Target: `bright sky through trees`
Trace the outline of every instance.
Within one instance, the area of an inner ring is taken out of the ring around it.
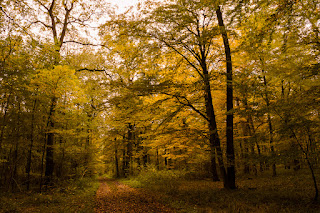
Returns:
[[[109,0],[106,2],[110,2],[113,6],[114,5],[118,7],[118,12],[120,13],[125,12],[126,8],[127,9],[131,6],[133,6],[137,4],[138,2],[139,4],[139,0],[115,0],[117,1],[113,0]]]

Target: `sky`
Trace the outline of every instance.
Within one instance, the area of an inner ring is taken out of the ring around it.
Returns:
[[[126,9],[128,9],[128,7],[132,6],[138,3],[140,1],[138,0],[107,0],[107,2],[109,2],[114,5],[118,6],[119,10],[118,12],[120,13],[125,12]]]

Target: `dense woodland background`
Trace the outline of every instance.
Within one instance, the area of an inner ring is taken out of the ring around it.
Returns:
[[[123,14],[117,14],[115,9],[103,1],[73,0],[1,0],[0,5],[0,153],[0,189],[6,191],[43,190],[63,180],[106,174],[116,177],[134,176],[147,169],[164,171],[168,170],[179,171],[189,178],[223,180],[226,188],[235,188],[237,177],[245,174],[260,175],[270,169],[275,177],[279,169],[290,169],[294,172],[305,168],[309,170],[317,192],[316,172],[319,168],[320,111],[320,82],[319,78],[320,58],[320,3],[315,0],[293,0],[221,1],[205,0],[193,1],[183,0],[147,1]]]

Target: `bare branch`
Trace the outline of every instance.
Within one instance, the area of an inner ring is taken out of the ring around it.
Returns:
[[[52,26],[48,25],[42,21],[38,20],[37,21],[31,22],[32,23],[28,26],[32,26],[30,25],[40,23],[47,28],[52,28]]]
[[[63,43],[73,43],[86,46],[91,46],[104,47],[108,49],[108,50],[112,50],[107,46],[102,44],[96,44],[86,43],[70,40],[68,41],[63,41]]]
[[[92,69],[86,68],[83,68],[75,70],[78,72],[84,71],[95,72],[104,72],[104,74],[109,77],[110,77],[111,81],[113,79],[112,75],[108,74],[105,69]]]
[[[163,39],[156,37],[158,36],[152,36],[162,42],[168,47],[172,49],[181,56],[188,62],[188,64],[192,66],[203,79],[203,76],[199,69],[183,54],[172,45],[168,43],[168,42]]]
[[[51,10],[49,8],[40,1],[38,0],[34,0],[38,3],[48,11]]]
[[[86,68],[83,68],[75,70],[78,71],[83,71],[98,72],[104,72],[107,70],[103,69],[92,69]]]
[[[0,5],[0,11],[1,9],[2,13],[5,13],[3,14],[15,24],[13,25],[19,26],[17,27],[21,29],[32,39],[30,40],[35,41],[37,40],[33,39],[32,35],[26,31],[24,27],[20,26],[19,24],[15,22],[15,20],[8,15]]]
[[[172,94],[164,92],[161,92],[159,93],[174,97],[175,98],[176,98],[179,103],[185,106],[188,106],[189,107],[201,116],[206,120],[209,122],[209,121],[208,117],[199,110],[195,108],[192,104],[186,97],[174,94]],[[182,99],[186,101],[186,103],[181,100]]]

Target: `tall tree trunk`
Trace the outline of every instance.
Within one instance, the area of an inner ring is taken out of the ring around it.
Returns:
[[[255,154],[255,146],[256,140],[255,135],[255,131],[253,123],[252,115],[249,113],[248,113],[245,124],[246,125],[246,129],[248,134],[246,135],[250,136],[250,143],[251,153],[253,157]],[[247,97],[245,96],[244,100],[244,104],[246,111],[248,111],[250,110],[248,104]],[[254,174],[257,175],[257,168],[256,163],[252,163]],[[259,156],[260,158],[260,147],[258,146],[257,145]],[[252,126],[251,124],[252,121]]]
[[[2,122],[0,128],[0,157],[5,159],[6,150],[4,150],[2,145],[6,128],[5,128],[8,114],[11,97],[11,92],[10,92],[4,105],[5,105],[3,109],[3,115]],[[0,174],[0,179],[2,182],[0,183],[1,185],[5,185],[6,183],[6,179],[7,175],[6,172],[8,165],[7,167],[7,162],[3,163],[2,164],[2,168]]]
[[[222,14],[219,6],[218,5],[216,12],[217,17],[221,35],[222,35],[225,50],[226,60],[226,68],[227,90],[227,112],[226,127],[227,149],[227,176],[226,180],[225,188],[234,189],[236,188],[235,181],[235,157],[234,152],[233,129],[233,88],[232,69],[232,65],[231,52],[228,37],[223,20]]]
[[[214,181],[218,181],[220,180],[219,177],[217,170],[216,159],[216,151],[214,146],[212,142],[210,142],[211,146],[209,147],[211,147],[210,152],[211,157],[210,158],[211,166],[212,180]]]
[[[0,129],[1,133],[0,131],[0,154],[2,150],[2,145],[4,134],[4,132],[6,124],[6,119],[8,112],[11,96],[11,91],[9,95],[8,95],[6,103],[4,108],[3,117]]]
[[[66,142],[61,136],[59,145],[60,147],[61,155],[58,165],[56,169],[56,176],[59,178],[63,177],[64,164],[65,160],[65,150]]]
[[[128,127],[128,131],[127,135],[126,146],[124,150],[123,163],[123,168],[124,176],[127,177],[129,175],[130,171],[130,165],[132,158],[132,146],[134,137],[133,133],[133,129],[134,127],[129,122]]]
[[[220,139],[218,133],[217,125],[212,100],[211,88],[210,84],[209,75],[204,57],[203,56],[202,66],[204,85],[205,98],[206,114],[208,118],[209,139],[210,143],[211,151],[211,171],[213,176],[213,180],[215,181],[219,180],[219,179],[216,168],[216,163],[215,158],[217,157],[218,163],[220,170],[221,175],[224,181],[225,184],[226,180],[226,172],[223,161],[223,156],[221,148]],[[217,156],[215,156],[216,152]]]
[[[68,9],[66,1],[63,2],[65,11],[64,18],[62,22],[62,28],[59,36],[58,34],[57,25],[57,18],[55,12],[56,0],[52,0],[48,7],[43,7],[47,12],[51,22],[51,25],[45,26],[51,30],[56,50],[56,54],[54,56],[54,65],[59,65],[61,56],[60,52],[68,29],[68,25],[70,24],[69,19],[71,11],[74,9],[74,1],[72,1]],[[45,177],[46,177],[45,184],[50,184],[52,181],[54,169],[54,148],[53,150],[55,132],[48,132],[47,135],[46,158]],[[51,104],[50,109],[48,123],[47,128],[48,126],[48,131],[53,130],[54,126],[53,116],[55,112],[55,106],[57,102],[57,98],[53,97],[51,100]]]
[[[132,173],[132,160],[133,150],[134,134],[134,125],[131,125],[129,122],[128,127],[128,135],[127,152],[127,175],[133,174]]]
[[[91,157],[90,146],[91,142],[91,138],[90,136],[91,130],[88,124],[87,134],[88,134],[86,138],[85,149],[85,155],[84,164],[85,170],[87,170],[89,174],[89,176],[92,172],[89,166],[89,164]]]
[[[30,144],[27,160],[26,172],[27,174],[27,190],[31,189],[30,188],[30,174],[31,168],[32,156],[32,152],[34,140],[34,129],[35,113],[37,102],[37,100],[35,100],[33,106],[32,114],[31,117],[31,121]]]
[[[41,171],[40,180],[39,189],[40,193],[42,192],[43,180],[44,166],[44,162],[46,150],[47,138],[47,134],[44,135],[44,140],[42,152],[41,163]]]
[[[57,100],[56,98],[52,98],[51,100],[51,104],[49,114],[48,122],[47,127],[48,127],[47,131],[49,131],[47,135],[46,154],[45,176],[45,183],[46,185],[50,185],[52,182],[53,175],[54,169],[54,155],[53,157],[54,151],[54,147],[53,149],[54,141],[54,134],[53,132],[49,132],[52,131],[54,129],[54,125],[53,116],[55,112],[55,106],[57,102]]]
[[[260,146],[256,137],[256,132],[252,116],[249,116],[248,120],[250,127],[251,130],[252,128],[252,133],[254,138],[254,142],[257,148],[258,155],[260,159],[259,161],[260,163],[260,167],[259,165],[260,172],[263,172],[263,163],[261,159],[261,150]]]
[[[120,176],[119,169],[118,154],[118,145],[116,137],[115,140],[115,149],[114,153],[115,161],[116,178],[119,178]]]
[[[268,84],[267,83],[266,77],[264,74],[263,78],[265,87],[265,99],[268,111],[267,115],[267,119],[269,131],[269,142],[272,156],[274,157],[275,153],[274,148],[274,144],[273,146],[274,140],[273,127],[270,112],[270,102],[267,89]],[[273,161],[272,166],[273,177],[277,175],[276,170],[276,165]]]
[[[18,101],[18,108],[17,123],[15,128],[14,128],[16,136],[15,143],[14,151],[13,155],[13,159],[12,163],[13,163],[11,174],[11,188],[13,192],[15,188],[14,186],[17,185],[18,187],[17,178],[18,161],[19,155],[18,157],[19,149],[19,145],[21,134],[20,130],[21,124],[21,116],[20,118],[21,110],[21,104],[19,100]]]
[[[125,172],[126,174],[125,170],[126,166],[126,152],[125,147],[123,147],[122,154],[122,171],[121,169],[122,173],[121,171],[121,177],[125,177]]]
[[[288,128],[291,130],[292,134],[301,150],[305,156],[305,158],[307,162],[307,164],[311,173],[312,178],[314,186],[315,192],[314,198],[313,200],[314,202],[318,202],[319,195],[319,191],[317,182],[317,178],[316,178],[313,165],[309,157],[309,155],[307,151],[305,150],[303,146],[300,142],[297,136],[294,131],[291,127]],[[284,122],[288,125],[286,122],[286,121]]]

